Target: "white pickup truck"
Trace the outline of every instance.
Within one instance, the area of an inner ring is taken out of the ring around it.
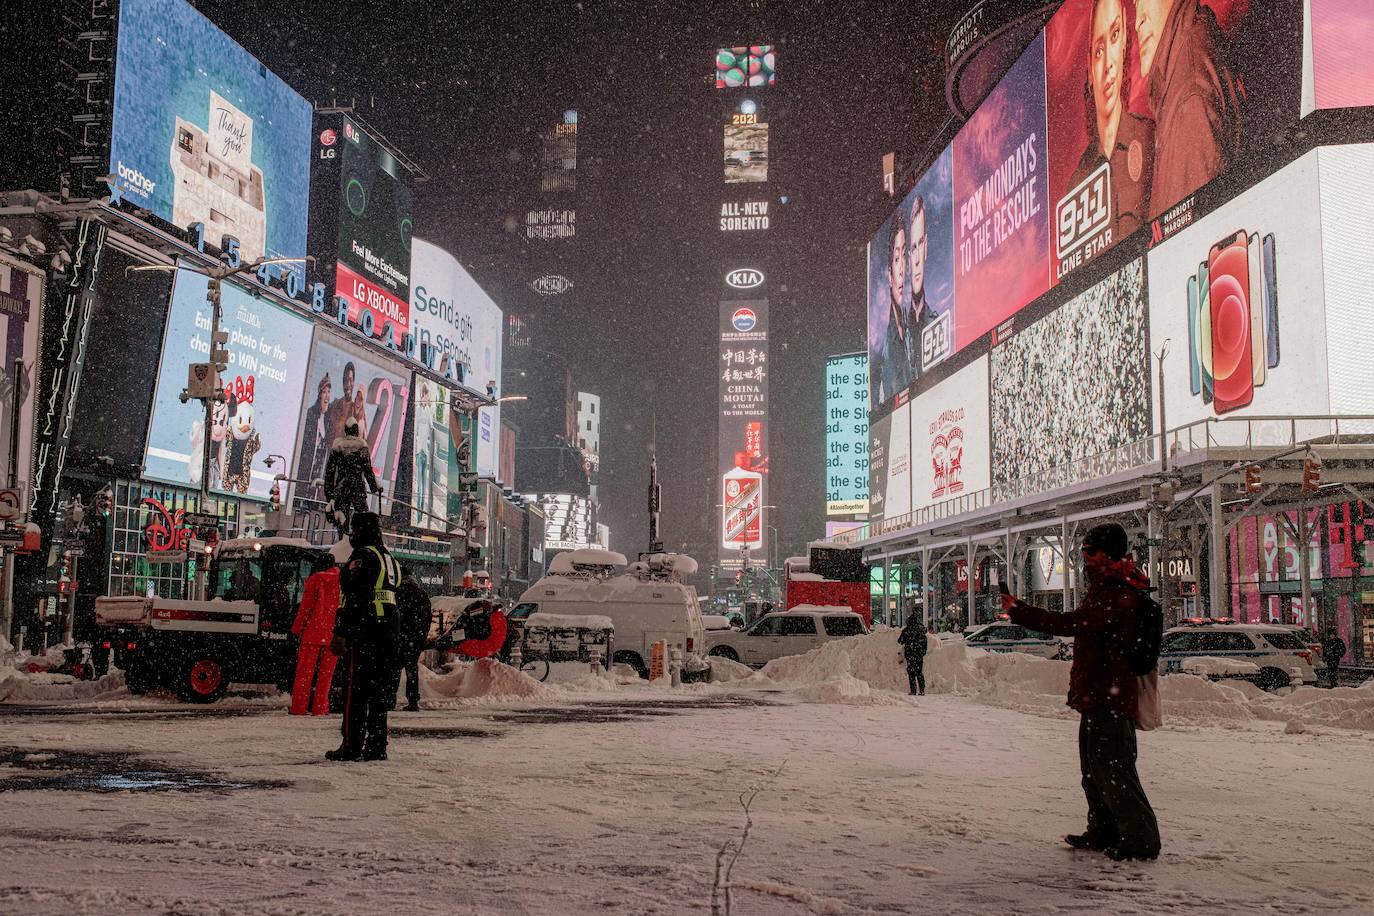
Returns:
[[[132,693],[143,693],[157,686],[172,689],[185,701],[207,703],[222,697],[230,682],[275,684],[282,689],[289,689],[295,661],[290,631],[306,578],[329,558],[327,552],[299,538],[246,538],[222,542],[216,550],[209,569],[209,600],[184,600],[137,596],[97,598],[96,622],[113,653],[115,664],[125,672],[126,684]]]

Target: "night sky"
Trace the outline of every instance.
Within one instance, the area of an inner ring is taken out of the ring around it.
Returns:
[[[525,284],[540,272],[526,241],[507,230],[508,219],[528,209],[539,136],[566,107],[579,110],[577,237],[567,272],[577,281],[576,295],[543,301],[535,344],[566,354],[580,386],[603,397],[601,519],[612,527],[614,547],[630,553],[642,548],[647,532],[644,503],[650,431],[656,416],[666,541],[712,563],[715,523],[716,301],[711,295],[721,240],[715,225],[721,140],[711,62],[717,45],[770,41],[779,46],[777,89],[789,116],[773,126],[772,157],[788,175],[784,251],[770,279],[773,332],[771,495],[786,557],[824,529],[822,365],[827,354],[861,349],[864,339],[864,245],[891,206],[881,191],[881,155],[895,149],[900,164],[922,155],[946,121],[941,52],[947,28],[968,3],[888,4],[609,2],[306,4],[202,0],[197,7],[310,100],[322,105],[350,105],[431,178],[416,193],[416,233],[445,245],[465,263],[501,307],[530,298]],[[24,43],[41,26],[12,18],[3,31]]]

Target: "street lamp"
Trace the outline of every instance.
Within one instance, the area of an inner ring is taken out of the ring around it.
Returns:
[[[528,401],[528,396],[524,395],[511,395],[509,396],[502,396],[496,400],[496,404],[515,402],[521,402]]]

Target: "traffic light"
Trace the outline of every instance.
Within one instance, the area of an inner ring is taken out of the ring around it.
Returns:
[[[1261,466],[1257,464],[1250,464],[1245,471],[1245,492],[1251,494],[1256,494],[1262,491],[1263,487],[1261,476]]]
[[[1321,487],[1321,463],[1317,457],[1308,455],[1303,464],[1302,488],[1305,492],[1316,493]]]
[[[282,507],[282,502],[280,482],[275,479],[269,492],[269,499],[272,511],[280,511]]]

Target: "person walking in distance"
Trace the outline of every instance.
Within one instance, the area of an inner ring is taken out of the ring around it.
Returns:
[[[1339,666],[1347,650],[1346,643],[1340,636],[1335,626],[1328,625],[1321,639],[1322,660],[1325,666],[1328,679],[1329,687],[1333,689],[1338,686]]]
[[[331,558],[325,558],[305,581],[303,597],[290,632],[300,640],[296,671],[291,694],[290,715],[326,715],[329,710],[329,689],[338,658],[330,648],[340,600],[339,570]]]
[[[902,646],[911,695],[925,696],[924,661],[927,650],[927,634],[918,609],[913,602],[908,608],[906,621],[899,635],[899,641]]]
[[[343,605],[335,625],[332,650],[343,659],[348,677],[342,726],[343,742],[337,750],[325,753],[327,760],[384,760],[387,756],[387,712],[394,700],[400,631],[395,592],[400,580],[399,566],[383,545],[378,515],[362,511],[352,516],[352,555],[340,575]]]
[[[1082,557],[1089,590],[1078,608],[1070,613],[1053,612],[1026,605],[1004,591],[1001,602],[1015,624],[1039,631],[1075,639],[1067,705],[1080,712],[1079,749],[1082,784],[1088,804],[1087,829],[1064,838],[1072,848],[1102,851],[1115,860],[1157,858],[1161,849],[1157,821],[1138,776],[1136,730],[1140,713],[1137,678],[1127,657],[1136,633],[1141,596],[1149,584],[1127,554],[1128,538],[1121,525],[1103,524],[1087,532],[1082,545]]]
[[[409,570],[403,570],[403,576],[396,590],[397,607],[400,619],[400,666],[397,670],[398,681],[402,670],[406,675],[406,711],[418,711],[420,695],[419,670],[419,658],[428,640],[432,616],[432,608],[429,595]],[[393,701],[397,690],[392,690]]]

